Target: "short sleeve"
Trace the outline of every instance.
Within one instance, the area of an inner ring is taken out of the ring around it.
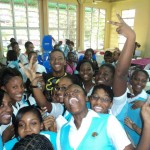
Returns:
[[[126,91],[123,95],[118,97],[114,97],[113,102],[113,104],[111,108],[111,111],[114,116],[117,116],[121,111],[126,104],[127,102],[127,89]]]
[[[131,144],[130,140],[128,138],[125,131],[122,126],[119,122],[115,117],[111,115],[108,120],[107,131],[108,135],[112,142],[115,148],[115,150],[122,150],[127,146]]]
[[[63,105],[59,103],[51,103],[52,105],[52,112],[51,110],[50,115],[54,116],[56,118],[60,115],[62,115],[64,110],[64,105]]]

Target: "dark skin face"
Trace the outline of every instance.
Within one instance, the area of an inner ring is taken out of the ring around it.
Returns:
[[[5,124],[5,125],[9,123],[10,123],[13,111],[12,107],[11,100],[8,94],[5,93],[3,98],[2,103],[0,106],[0,124]]]
[[[32,112],[26,112],[22,117],[19,122],[18,125],[18,133],[21,138],[23,138],[28,135],[30,135],[34,133],[34,134],[38,134],[40,131],[41,130],[43,129],[43,123],[41,123],[39,119],[36,114],[35,114]]]
[[[109,56],[106,56],[104,59],[106,63],[112,63],[113,62],[113,58]]]
[[[119,59],[120,53],[119,51],[114,51],[113,56],[114,61],[117,61]]]
[[[91,107],[91,109],[98,113],[108,113],[108,109],[110,108],[111,104],[111,100],[108,94],[102,89],[98,89],[91,95],[90,99]]]
[[[147,78],[146,74],[140,71],[134,75],[131,80],[131,83],[134,95],[136,95],[140,94],[145,87],[147,82]]]
[[[71,52],[68,56],[68,61],[70,62],[74,62],[74,54],[72,53]]]
[[[87,51],[86,50],[85,55],[86,60],[91,60],[92,58],[92,52],[91,51]]]
[[[14,76],[16,77],[12,77],[5,86],[2,87],[3,90],[7,92],[11,99],[13,104],[16,102],[17,102],[21,101],[23,94],[24,90],[23,81],[21,77],[19,76]]]
[[[65,106],[69,112],[73,114],[73,116],[84,116],[87,111],[86,104],[86,97],[81,87],[77,85],[73,85],[69,86],[67,90],[65,92],[64,98],[64,102]]]
[[[29,52],[34,50],[34,45],[33,44],[29,44],[29,45],[26,49],[28,53],[29,53]]]
[[[58,87],[57,85],[58,88],[56,88],[56,97],[55,98],[56,102],[63,103],[64,103],[64,94],[66,90],[68,87],[69,86],[72,84],[73,84],[71,80],[67,78],[64,77],[63,79],[62,77],[58,83]]]
[[[94,73],[93,69],[90,63],[86,62],[87,63],[83,63],[80,67],[79,74],[82,80],[85,81],[91,81],[93,77]]]
[[[113,80],[113,73],[109,67],[105,66],[102,67],[101,66],[95,78],[95,81],[97,85],[99,84],[103,84],[108,86],[112,86]]]
[[[52,67],[53,71],[53,75],[55,76],[59,76],[60,74],[60,76],[64,74],[64,68],[66,64],[66,61],[62,53],[58,51],[51,53],[50,58],[50,63]]]
[[[13,45],[15,46],[11,48],[17,53],[17,56],[19,56],[20,50],[19,45],[17,44],[15,45]]]

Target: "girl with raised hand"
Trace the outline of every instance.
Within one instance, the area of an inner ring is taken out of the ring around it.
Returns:
[[[13,139],[4,144],[4,149],[9,150],[11,150],[14,145],[21,139],[27,136],[28,135],[35,134],[39,134],[45,135],[52,143],[55,150],[56,148],[56,144],[55,146],[56,140],[56,133],[48,131],[41,131],[44,129],[42,116],[41,115],[40,111],[36,108],[32,106],[28,106],[20,109],[16,117],[15,126],[15,128],[16,138]]]
[[[4,90],[0,89],[0,131],[3,128],[2,125],[8,125],[11,121],[11,119],[13,111],[10,97],[9,96]],[[10,128],[12,127],[8,127],[9,129],[7,131],[7,136],[6,133],[1,135],[0,133],[0,150],[2,150],[3,146],[3,142],[7,141],[8,140],[12,137],[12,132],[14,135],[13,128],[14,127]]]
[[[99,71],[95,78],[96,85],[97,84],[104,84],[112,87],[114,94],[113,102],[112,104],[111,111],[113,115],[115,115],[122,124],[124,123],[124,119],[126,115],[128,106],[127,101],[127,86],[128,70],[130,66],[132,57],[133,56],[134,46],[136,36],[134,31],[126,24],[120,16],[118,13],[117,15],[119,22],[109,21],[110,24],[117,26],[116,32],[117,30],[118,34],[121,34],[126,37],[126,41],[124,45],[123,49],[118,60],[118,62],[116,68],[110,64],[106,64],[102,65],[99,69]]]
[[[37,76],[35,72],[35,69],[32,63],[32,59],[29,65],[30,67],[28,69],[26,68],[21,64],[20,65],[26,74],[29,79],[30,79],[33,91],[34,96],[38,106],[42,107],[46,107],[48,113],[56,118],[60,115],[62,115],[64,112],[65,111],[63,103],[63,96],[64,92],[68,86],[74,83],[75,82],[72,77],[68,75],[69,76],[62,77],[58,83],[58,86],[54,85],[57,86],[52,90],[56,90],[55,94],[51,96],[56,99],[52,100],[55,102],[49,102],[46,98],[46,97],[38,87],[37,84],[38,83]],[[42,102],[41,100],[42,98]]]
[[[140,127],[141,129],[143,125],[142,120],[140,113],[140,110],[141,108],[144,104],[149,96],[144,89],[148,80],[149,76],[147,72],[145,70],[141,70],[141,69],[133,72],[132,77],[131,75],[130,83],[132,87],[132,93],[129,92],[129,94],[127,94],[132,96],[128,97],[128,101],[129,105],[127,114],[127,118],[125,120],[125,125],[126,123],[125,129],[126,131],[129,135],[132,141],[135,146],[137,145],[140,139],[140,132],[141,134]]]
[[[117,14],[118,20],[119,18],[119,23],[117,22],[109,22],[112,24],[117,26],[119,27],[115,30],[120,34],[121,34],[126,37],[126,41],[124,45],[123,49],[118,60],[117,66],[116,66],[114,78],[113,82],[113,86],[114,98],[113,103],[111,108],[112,114],[116,116],[118,119],[118,120],[122,122],[122,124],[124,123],[124,119],[126,116],[128,107],[127,98],[127,91],[128,71],[129,67],[130,67],[135,45],[136,35],[134,31],[127,25],[119,15],[120,14]]]

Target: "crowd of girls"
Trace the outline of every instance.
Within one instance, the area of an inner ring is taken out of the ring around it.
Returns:
[[[92,56],[93,52],[92,49],[88,49],[85,53],[83,60],[79,62],[73,61],[73,52],[68,53],[69,58],[67,61],[63,51],[62,51],[57,48],[50,53],[50,64],[52,68],[52,73],[46,73],[46,71],[39,72],[36,67],[37,54],[31,50],[32,51],[27,51],[28,57],[28,64],[20,63],[18,69],[15,67],[5,67],[0,70],[0,149],[8,150],[27,149],[37,149],[37,145],[39,149],[60,150],[82,150],[86,149],[103,150],[129,150],[134,149],[141,150],[149,150],[150,146],[150,122],[148,118],[150,117],[150,103],[149,96],[144,89],[149,78],[147,72],[141,69],[135,71],[129,79],[128,73],[134,51],[136,37],[135,33],[123,20],[118,13],[117,15],[119,22],[109,21],[110,24],[117,26],[116,31],[126,37],[126,41],[122,51],[119,55],[119,57],[115,66],[106,62],[99,67],[96,61]],[[22,71],[27,80],[25,81],[22,76]],[[79,74],[74,74],[76,70]]]

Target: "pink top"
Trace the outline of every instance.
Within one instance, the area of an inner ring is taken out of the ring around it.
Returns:
[[[75,63],[69,64],[67,61],[66,68],[66,72],[70,74],[73,74],[76,69]]]

